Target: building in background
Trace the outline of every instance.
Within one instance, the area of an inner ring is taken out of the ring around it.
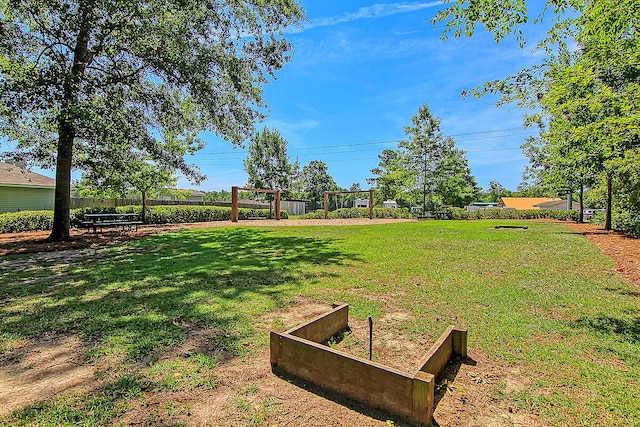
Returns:
[[[469,212],[473,212],[481,210],[491,209],[498,208],[499,202],[475,202],[465,207],[466,211]]]
[[[498,207],[505,209],[526,210],[537,210],[541,209],[537,205],[548,202],[557,202],[563,200],[559,198],[539,197],[502,197],[499,203]],[[565,205],[566,210],[566,201],[564,201]]]
[[[568,200],[553,200],[550,201],[538,203],[533,207],[542,210],[568,210]],[[578,202],[572,201],[572,205],[570,210],[580,211],[580,205]]]
[[[369,208],[369,199],[357,198],[354,202],[354,208]]]
[[[0,213],[17,211],[32,210],[53,210],[54,206],[55,192],[55,180],[46,176],[27,170],[16,164],[0,162]]]

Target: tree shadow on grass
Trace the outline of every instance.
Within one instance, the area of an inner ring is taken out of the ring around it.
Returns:
[[[96,258],[73,263],[64,268],[64,279],[57,283],[49,283],[46,279],[22,286],[7,287],[0,294],[0,335],[30,338],[53,332],[62,333],[72,332],[89,341],[101,343],[103,352],[115,348],[131,360],[151,359],[161,348],[182,342],[189,324],[212,330],[210,346],[220,351],[238,353],[245,338],[253,334],[252,318],[275,307],[281,307],[308,285],[333,276],[325,267],[359,259],[357,255],[343,251],[336,240],[290,236],[268,230],[229,228],[225,229],[191,230],[159,235],[102,251]]]
[[[623,341],[629,342],[635,344],[640,343],[640,317],[628,318],[629,319],[620,318],[616,318],[608,316],[600,316],[596,317],[584,317],[573,322],[573,326],[577,328],[586,328],[603,335],[612,335]]]
[[[623,296],[625,296],[640,297],[640,292],[620,287],[605,287],[605,290],[617,293]]]

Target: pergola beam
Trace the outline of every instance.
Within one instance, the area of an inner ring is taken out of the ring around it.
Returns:
[[[258,189],[232,186],[232,222],[238,222],[239,213],[238,202],[238,190],[249,191],[259,193],[267,193],[275,195],[275,204],[274,208],[275,212],[275,219],[280,221],[281,190]]]

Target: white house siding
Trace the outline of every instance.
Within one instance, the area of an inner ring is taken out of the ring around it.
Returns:
[[[287,211],[291,215],[301,215],[305,214],[305,201],[291,201],[281,200],[281,210]]]
[[[45,188],[22,186],[0,186],[0,213],[17,211],[32,210],[53,210],[54,206],[55,191],[53,187]]]
[[[359,198],[354,201],[354,207],[357,208],[368,208],[369,206],[369,199],[361,199]]]
[[[533,205],[541,210],[567,210],[567,200],[560,200],[562,201],[549,202]],[[580,204],[577,202],[572,202],[572,210],[580,211]]]

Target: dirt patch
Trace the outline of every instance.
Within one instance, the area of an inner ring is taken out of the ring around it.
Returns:
[[[113,422],[128,425],[167,425],[172,424],[226,426],[262,425],[267,426],[347,426],[380,427],[389,425],[388,420],[397,426],[408,426],[402,420],[363,405],[357,402],[331,394],[306,383],[274,375],[270,369],[268,349],[261,349],[255,357],[237,358],[217,369],[219,384],[216,389],[174,393],[160,392],[147,393],[143,401],[136,403],[123,417]],[[522,389],[526,383],[518,371],[495,363],[480,352],[472,351],[467,359],[455,361],[448,366],[437,388],[437,404],[434,416],[434,426],[496,427],[527,426],[536,427],[545,425],[539,418],[536,408],[519,408],[512,404],[513,394]],[[496,397],[496,387],[504,391],[500,398]]]
[[[277,310],[267,313],[258,320],[259,324],[266,330],[273,330],[279,332],[283,332],[312,319],[333,309],[330,304],[322,304],[305,300],[300,298],[285,310]]]
[[[94,378],[94,368],[85,363],[85,357],[88,347],[78,339],[72,336],[49,336],[38,340],[25,343],[11,352],[0,357],[0,415],[6,414],[14,410],[36,402],[48,400],[60,393],[64,393],[72,390],[76,392],[86,392],[96,388],[100,385]]]
[[[479,351],[470,348],[468,357],[462,360],[454,361],[448,365],[436,388],[436,398],[437,404],[434,414],[434,426],[495,427],[517,426],[540,427],[547,425],[539,417],[538,409],[532,406],[524,408],[514,404],[516,394],[526,389],[528,381],[519,370],[509,365],[498,363]]]

